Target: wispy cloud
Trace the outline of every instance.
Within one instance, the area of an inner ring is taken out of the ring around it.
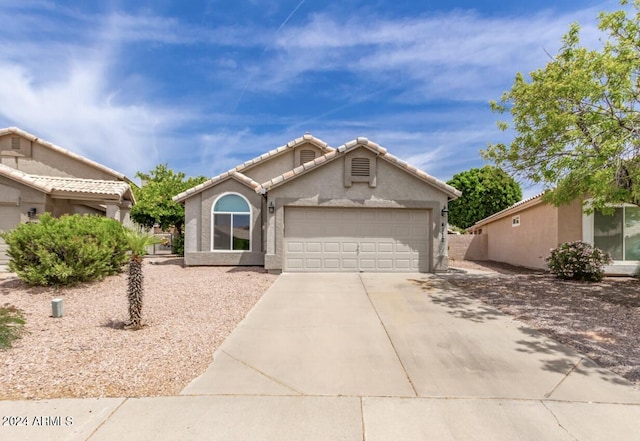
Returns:
[[[138,170],[143,170],[158,162],[160,154],[158,145],[166,133],[189,117],[185,109],[163,107],[145,101],[143,97],[125,94],[118,85],[134,79],[117,76],[113,71],[118,59],[122,43],[120,24],[106,20],[94,28],[93,37],[77,39],[67,34],[45,38],[14,34],[5,40],[0,57],[0,118],[50,141],[113,167],[132,176]],[[48,18],[28,14],[8,16],[0,13],[0,22],[11,21],[15,27],[29,25],[30,29],[54,29],[48,23]],[[6,27],[2,33],[6,36],[9,31]],[[53,5],[43,4],[51,9]]]
[[[318,72],[349,72],[376,87],[380,84],[399,79],[423,99],[482,99],[513,76],[516,71],[529,71],[543,64],[548,58],[546,52],[553,53],[557,51],[562,36],[574,20],[584,23],[583,33],[589,42],[596,33],[593,21],[597,13],[593,8],[570,14],[540,13],[531,17],[485,17],[473,12],[457,11],[413,18],[389,19],[378,17],[359,16],[348,18],[320,13],[313,15],[305,24],[289,27],[279,35],[272,49],[272,62],[261,67],[262,77],[255,86],[276,91],[290,84],[305,81],[306,75]]]
[[[238,23],[196,20],[98,3],[82,8],[41,0],[6,0],[0,14],[0,126],[12,124],[131,175],[164,161],[191,174],[216,174],[303,134],[308,129],[334,146],[363,135],[391,148],[392,152],[443,178],[478,161],[477,151],[497,134],[492,119],[471,106],[463,119],[460,112],[427,108],[435,103],[485,103],[509,87],[516,71],[528,71],[545,64],[547,55],[556,51],[570,22],[582,22],[586,41],[598,42],[594,24],[597,9],[582,9],[571,13],[541,12],[528,17],[492,17],[461,10],[401,18],[377,14],[374,7],[364,13],[339,14],[314,2],[290,1],[285,8],[280,2],[254,2],[253,7],[266,9],[272,23],[269,27],[260,11]]]

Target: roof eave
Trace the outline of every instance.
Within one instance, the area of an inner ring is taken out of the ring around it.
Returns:
[[[232,169],[232,170],[226,172],[212,178],[187,190],[172,197],[173,202],[183,203],[188,199],[204,191],[230,179],[233,179],[242,184],[252,189],[256,189],[260,184],[252,180],[252,179],[245,175]]]
[[[519,202],[501,211],[476,222],[475,224],[467,229],[471,231],[498,220],[520,212],[524,210],[540,204],[544,202],[542,198],[544,192]]]
[[[9,128],[0,129],[0,136],[11,134],[15,134],[37,143],[57,152],[100,170],[129,184],[137,187],[136,183],[125,175],[99,163],[70,151],[38,137],[30,133],[16,127],[7,127]]]

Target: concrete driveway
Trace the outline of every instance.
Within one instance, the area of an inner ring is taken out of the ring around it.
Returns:
[[[160,440],[179,439],[234,440],[466,440],[640,440],[640,391],[618,376],[596,366],[577,353],[499,313],[446,288],[441,277],[411,274],[283,274],[218,350],[208,371],[190,383],[178,397],[104,400],[87,423],[86,434],[71,439],[109,440],[114,439]],[[27,403],[24,411],[33,414],[38,403]],[[50,407],[56,400],[40,404]],[[84,401],[85,408],[95,403]]]

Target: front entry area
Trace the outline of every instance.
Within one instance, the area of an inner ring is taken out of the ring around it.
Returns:
[[[429,272],[429,264],[430,210],[409,209],[357,208],[285,207],[284,230],[284,272]]]

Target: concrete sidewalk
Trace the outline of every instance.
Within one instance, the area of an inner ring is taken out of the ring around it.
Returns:
[[[178,397],[0,402],[1,416],[25,418],[27,426],[0,426],[0,439],[110,440],[115,439],[158,440],[364,440],[640,440],[640,391],[618,376],[596,366],[576,352],[479,303],[448,290],[438,277],[413,274],[283,274],[218,350],[209,369],[189,384]]]

